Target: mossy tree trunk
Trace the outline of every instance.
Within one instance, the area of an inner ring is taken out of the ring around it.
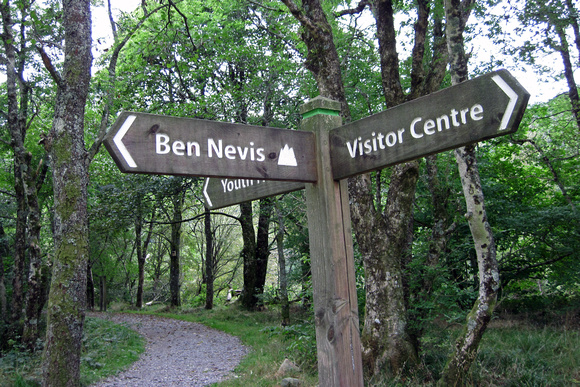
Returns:
[[[87,196],[88,174],[88,159],[84,144],[84,115],[91,74],[92,57],[91,48],[91,17],[89,0],[67,0],[62,3],[62,23],[64,31],[64,64],[61,76],[47,60],[45,64],[58,85],[53,124],[47,143],[53,175],[54,197],[54,238],[55,246],[52,277],[48,304],[47,329],[43,362],[43,386],[76,386],[80,385],[80,366],[81,344],[85,313],[88,248]]]
[[[17,212],[15,232],[12,304],[12,333],[16,335],[22,334],[22,341],[25,347],[34,349],[38,335],[39,305],[42,301],[42,263],[40,246],[41,212],[38,199],[38,194],[44,182],[47,171],[46,161],[43,154],[37,161],[26,148],[25,141],[30,124],[32,87],[26,80],[26,65],[29,55],[27,28],[22,25],[28,21],[29,5],[23,5],[17,9],[20,14],[16,18],[22,27],[15,33],[15,24],[12,13],[16,10],[9,1],[4,1],[0,7],[3,25],[2,39],[6,60],[6,83],[8,106],[6,116],[14,157],[15,194],[17,205]],[[24,269],[26,257],[29,263],[26,300],[24,296],[25,283]],[[22,321],[23,303],[26,312]],[[28,258],[24,255],[28,252]]]
[[[455,343],[455,349],[444,369],[438,384],[444,386],[465,385],[469,370],[476,357],[479,344],[493,313],[499,286],[499,275],[494,238],[487,217],[481,183],[475,155],[475,144],[454,150],[458,166],[467,208],[466,216],[472,235],[478,262],[479,278],[479,294],[471,311],[468,315],[464,330]],[[464,49],[463,34],[473,1],[445,0],[445,11],[447,23],[446,32],[450,63],[450,69],[453,85],[468,80],[467,59]]]

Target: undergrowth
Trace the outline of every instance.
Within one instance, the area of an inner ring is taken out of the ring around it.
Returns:
[[[81,366],[81,385],[86,386],[126,368],[138,359],[145,348],[145,340],[134,331],[122,325],[115,324],[109,321],[96,318],[86,317],[82,343]],[[11,349],[0,356],[0,386],[39,386],[41,382],[41,349],[34,352],[25,351],[19,345],[13,344]]]

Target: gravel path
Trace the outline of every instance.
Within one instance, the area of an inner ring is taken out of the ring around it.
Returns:
[[[204,326],[200,324],[152,316],[128,314],[91,314],[95,317],[107,319],[119,323],[124,323],[144,336],[147,341],[146,349],[139,360],[127,370],[115,376],[110,377],[93,385],[100,387],[125,386],[203,386],[218,382],[225,379],[235,377],[233,370],[248,351],[241,343],[238,338]]]

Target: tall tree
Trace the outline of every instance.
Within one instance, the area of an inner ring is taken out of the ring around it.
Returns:
[[[495,242],[487,217],[483,193],[475,152],[475,144],[455,149],[455,155],[459,170],[466,202],[467,211],[466,216],[472,234],[478,261],[479,277],[479,295],[471,311],[468,315],[464,330],[456,342],[454,352],[443,371],[439,384],[444,386],[453,385],[463,385],[470,367],[475,359],[480,341],[485,331],[493,313],[500,284]],[[467,57],[465,53],[463,34],[474,0],[445,0],[446,28],[446,35],[449,54],[450,71],[453,85],[458,84],[468,79]]]
[[[14,262],[12,286],[12,310],[11,321],[16,335],[22,334],[22,339],[25,346],[32,349],[38,337],[39,305],[41,301],[41,256],[40,245],[41,213],[38,196],[44,182],[47,170],[45,155],[36,158],[26,145],[26,138],[36,113],[31,109],[33,85],[26,75],[27,68],[33,61],[30,54],[33,48],[28,37],[31,11],[30,4],[20,3],[15,6],[9,1],[4,1],[0,6],[3,28],[2,38],[6,65],[7,108],[3,113],[6,119],[11,139],[11,144],[14,154],[14,191],[16,196],[17,208],[14,250]],[[28,252],[29,272],[26,300],[24,292],[26,251]],[[17,25],[14,21],[13,12],[18,14],[18,33],[13,32]],[[24,324],[21,323],[23,304],[25,304]]]
[[[44,61],[57,85],[57,91],[53,125],[47,140],[53,177],[54,193],[54,232],[55,248],[47,320],[47,330],[43,363],[44,371],[43,384],[47,386],[76,386],[80,384],[80,357],[86,298],[86,275],[88,255],[87,195],[88,175],[88,160],[84,142],[84,129],[85,107],[91,75],[92,56],[91,49],[91,13],[89,0],[67,0],[62,2],[62,23],[64,31],[64,62],[61,75],[56,72],[56,68],[48,60]]]

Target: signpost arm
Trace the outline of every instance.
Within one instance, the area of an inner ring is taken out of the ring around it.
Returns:
[[[320,386],[363,386],[362,364],[352,238],[347,185],[346,180],[335,181],[332,174],[330,158],[329,131],[341,125],[340,103],[323,97],[317,97],[302,106],[302,129],[315,132],[318,182],[306,184],[306,193],[313,288],[319,379]]]

